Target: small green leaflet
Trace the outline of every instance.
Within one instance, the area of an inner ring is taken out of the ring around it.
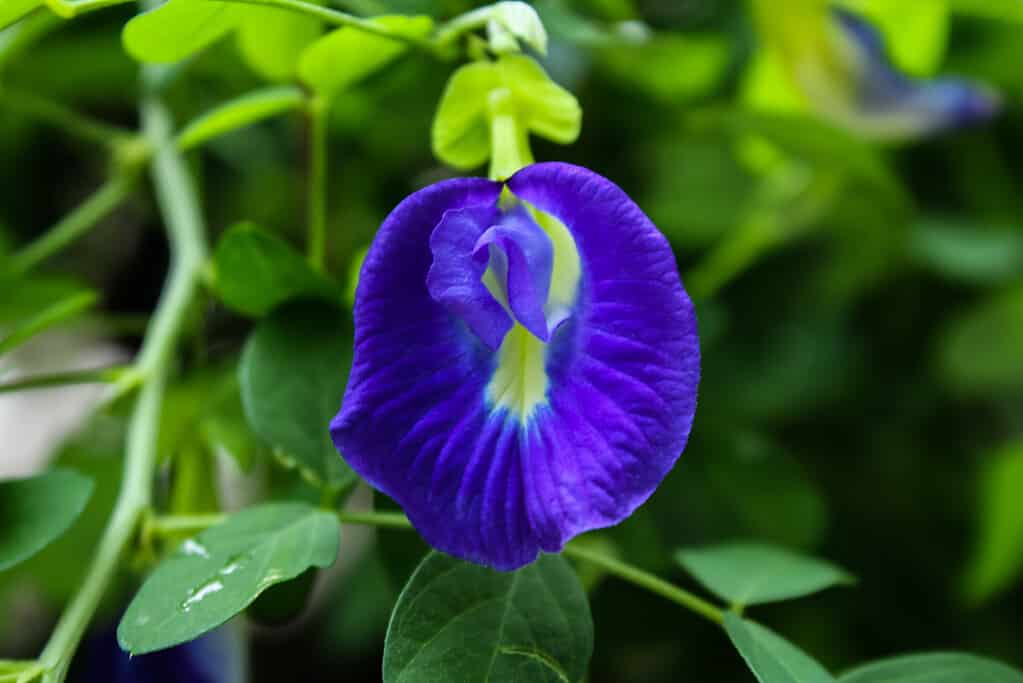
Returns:
[[[1016,390],[1023,385],[1023,286],[1018,285],[982,300],[979,304],[955,317],[938,338],[938,357],[939,369],[948,385],[966,394],[974,394]]]
[[[324,568],[332,565],[337,556],[340,530],[336,515],[299,503],[279,503],[250,508],[184,542],[178,550],[162,562],[146,581],[129,606],[118,628],[118,638],[121,648],[132,654],[142,654],[167,648],[193,639],[222,624],[245,608],[270,587],[297,577],[313,567]]]
[[[41,0],[3,0],[0,4],[0,29],[14,23],[42,4]]]
[[[839,678],[840,683],[1023,683],[1023,674],[999,662],[966,653],[936,652],[899,656],[867,664],[846,673]]]
[[[978,500],[979,514],[976,547],[966,575],[965,588],[967,599],[974,604],[981,603],[1011,586],[1023,570],[1023,497],[1019,496],[1023,488],[1023,440],[1005,445],[986,459],[979,480]]]
[[[293,86],[280,86],[264,88],[229,101],[209,111],[188,125],[180,134],[177,140],[178,148],[184,151],[200,146],[207,141],[227,132],[235,130],[292,109],[298,109],[305,104],[305,96],[300,88]]]
[[[571,93],[552,81],[536,61],[522,55],[505,55],[495,62],[475,62],[459,68],[451,77],[442,96],[433,124],[432,143],[435,155],[444,162],[461,169],[469,169],[483,164],[490,156],[491,136],[488,106],[491,93],[500,90],[509,90],[520,127],[559,144],[569,144],[578,137],[581,125],[581,110],[576,99]]]
[[[0,481],[0,571],[5,570],[33,556],[67,531],[83,511],[93,492],[93,484],[91,480],[71,470],[56,469],[41,475],[26,479]]]
[[[729,612],[725,614],[724,626],[730,638],[760,683],[835,683],[835,679],[818,663],[795,646],[767,628]]]
[[[795,553],[779,547],[760,543],[729,543],[701,548],[683,549],[676,553],[676,560],[704,586],[714,594],[733,605],[751,605],[797,598],[837,585],[853,583],[854,579],[843,570],[827,562]]]
[[[319,20],[283,9],[212,0],[170,0],[159,7],[135,17],[125,26],[122,37],[125,49],[132,57],[142,62],[168,63],[180,61],[202,50],[237,28],[239,49],[249,66],[266,79],[274,81],[288,80],[293,76],[300,56],[308,44],[317,39],[323,28]]]
[[[307,86],[327,98],[336,96],[359,81],[369,76],[405,53],[409,46],[402,42],[345,26],[321,38],[305,50],[298,65],[298,76]],[[395,15],[375,18],[371,21],[382,27],[410,38],[425,38],[433,28],[433,20],[425,16],[411,16]]]
[[[398,600],[389,625],[384,652],[383,679],[385,683],[425,683],[429,681],[488,681],[492,683],[517,683],[521,681],[560,683],[573,683],[583,678],[593,649],[593,625],[586,596],[569,564],[556,555],[542,555],[536,562],[513,573],[501,573],[432,551],[415,571]]]
[[[987,219],[976,220],[936,217],[923,217],[912,228],[911,251],[915,261],[943,277],[971,285],[994,285],[1012,282],[1023,270],[1023,231],[1018,224],[991,225]]]
[[[340,489],[354,481],[355,475],[339,456],[330,439],[328,425],[340,406],[350,367],[352,338],[347,313],[331,305],[313,301],[298,301],[283,306],[261,321],[246,342],[239,369],[242,401],[246,417],[253,430],[283,456],[292,460],[314,484]]]
[[[255,317],[263,316],[287,300],[299,297],[315,297],[337,302],[341,299],[341,289],[325,276],[313,270],[302,255],[287,243],[271,233],[250,223],[240,223],[227,230],[217,244],[214,255],[215,288],[222,301],[229,307],[243,314]]]

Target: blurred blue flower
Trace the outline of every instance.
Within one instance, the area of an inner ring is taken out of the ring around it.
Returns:
[[[432,185],[408,197],[387,217],[367,255],[356,294],[354,364],[342,409],[330,427],[337,447],[358,474],[398,502],[427,541],[444,552],[507,571],[528,563],[541,551],[558,552],[577,533],[618,523],[649,497],[684,449],[694,415],[700,367],[696,320],[668,242],[632,200],[610,181],[586,169],[557,162],[524,167],[504,184],[483,179],[456,179]]]
[[[71,679],[88,683],[245,683],[248,678],[244,642],[239,628],[228,624],[192,641],[160,652],[131,657],[118,646],[115,628],[111,629],[92,639],[83,653],[81,671]]]
[[[757,2],[760,23],[768,49],[772,49],[792,81],[813,109],[832,121],[866,137],[882,140],[910,139],[983,122],[995,116],[1000,108],[1000,97],[988,87],[959,78],[914,79],[898,70],[891,61],[879,31],[859,15],[842,8],[830,8],[821,0],[796,0],[792,5]]]

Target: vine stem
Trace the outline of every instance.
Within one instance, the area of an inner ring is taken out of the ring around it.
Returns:
[[[140,521],[151,503],[153,478],[156,466],[156,439],[165,387],[174,351],[199,282],[206,251],[202,220],[195,191],[183,160],[175,146],[169,114],[156,96],[147,94],[142,103],[143,132],[153,149],[152,170],[159,204],[171,245],[172,261],[169,275],[144,341],[137,365],[146,379],[136,401],[129,425],[124,474],[114,510],[80,588],[64,611],[39,660],[47,669],[45,683],[61,683],[65,678],[75,651],[106,589],[117,571],[120,558],[134,537]]]
[[[587,549],[570,543],[562,552],[564,556],[592,564],[619,578],[667,599],[720,626],[724,620],[724,611],[712,603],[651,573],[602,553]],[[199,515],[195,516],[168,516],[151,518],[147,526],[148,534],[197,533],[225,521],[226,515]],[[395,529],[414,530],[405,514],[395,512],[359,511],[340,511],[337,516],[341,522]]]
[[[108,146],[131,137],[131,133],[121,129],[82,115],[63,105],[27,92],[4,85],[0,90],[0,101],[6,108],[43,121],[75,137],[104,146]]]
[[[106,367],[65,372],[28,377],[0,384],[0,394],[21,391],[73,385],[95,383],[117,383],[134,370],[134,366],[128,365]]]
[[[107,216],[127,198],[134,184],[134,177],[124,173],[118,173],[112,177],[91,196],[37,239],[24,247],[11,257],[9,268],[14,274],[24,274],[71,244],[85,234],[100,221]]]
[[[328,105],[325,99],[318,97],[309,102],[309,168],[307,210],[308,214],[308,227],[307,246],[309,263],[316,270],[321,272],[325,271],[326,255],[328,161]]]

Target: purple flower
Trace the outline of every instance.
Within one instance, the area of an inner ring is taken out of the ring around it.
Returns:
[[[374,486],[396,500],[425,539],[440,550],[506,571],[534,561],[540,551],[557,552],[576,534],[621,522],[647,499],[684,450],[694,415],[700,367],[696,320],[668,242],[633,201],[615,184],[583,168],[557,162],[524,167],[504,184],[484,179],[454,179],[430,186],[406,198],[385,221],[367,255],[355,298],[355,358],[342,409],[330,426],[334,442],[351,466]]]

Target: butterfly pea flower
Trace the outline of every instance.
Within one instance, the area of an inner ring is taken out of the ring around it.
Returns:
[[[503,183],[480,178],[452,179],[411,194],[386,218],[366,256],[356,293],[354,361],[342,408],[330,426],[334,442],[349,464],[368,482],[397,501],[426,540],[441,551],[505,571],[533,562],[540,551],[557,552],[576,534],[621,522],[649,497],[684,449],[694,415],[700,367],[696,320],[668,242],[636,204],[614,183],[584,168],[561,163],[541,163],[524,167]]]
[[[982,122],[994,116],[1000,108],[1000,99],[994,91],[982,85],[951,77],[928,80],[915,79],[899,71],[889,58],[882,36],[875,27],[859,15],[843,8],[829,7],[820,0],[797,0],[781,9],[776,4],[760,0],[757,4],[762,28],[768,43],[794,83],[812,107],[825,117],[865,137],[881,140],[912,139]]]

